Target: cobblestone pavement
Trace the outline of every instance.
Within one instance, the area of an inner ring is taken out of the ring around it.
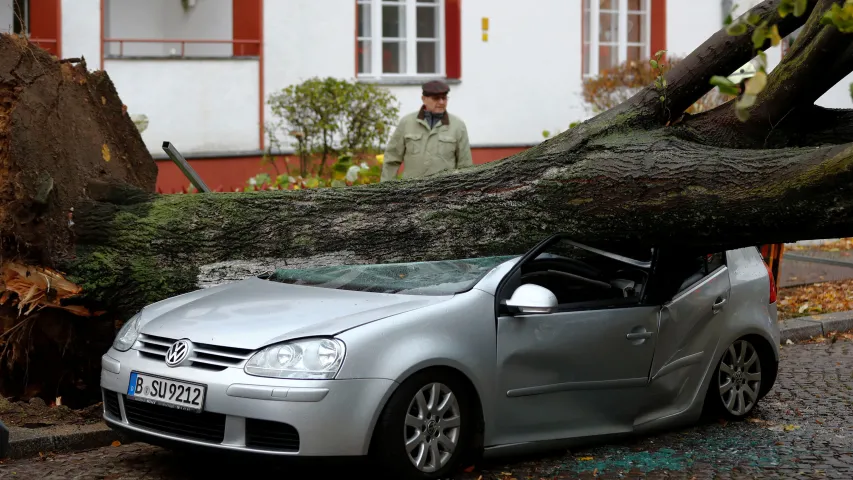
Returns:
[[[782,347],[783,361],[777,384],[747,421],[727,423],[708,419],[694,427],[634,440],[565,452],[483,465],[473,472],[457,476],[465,480],[517,479],[598,478],[853,478],[853,342],[841,340],[834,343],[793,345]],[[0,478],[53,479],[174,479],[235,477],[262,473],[286,478],[354,478],[360,476],[377,477],[358,463],[337,464],[326,462],[317,465],[261,464],[256,460],[230,460],[219,456],[203,457],[175,454],[144,444],[131,444],[66,455],[49,455],[43,458],[8,461],[0,466]]]

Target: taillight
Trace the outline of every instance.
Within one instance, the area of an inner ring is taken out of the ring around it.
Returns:
[[[777,298],[776,286],[775,281],[772,270],[771,270],[770,266],[765,263],[766,268],[768,273],[770,285],[770,298],[769,303],[775,303]]]

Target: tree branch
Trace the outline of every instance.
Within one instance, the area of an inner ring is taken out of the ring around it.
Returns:
[[[660,93],[653,85],[644,89],[627,102],[640,109],[644,115],[650,115],[657,119],[660,124],[680,117],[682,113],[711,89],[710,80],[715,75],[729,75],[755,57],[752,35],[755,27],[748,26],[747,33],[737,36],[730,35],[724,27],[713,35],[664,75],[667,81],[665,106],[659,101]],[[818,0],[809,0],[807,12],[801,18],[790,14],[783,18],[779,17],[778,10],[781,0],[766,0],[745,13],[741,18],[744,19],[751,15],[756,15],[760,18],[758,25],[764,20],[777,25],[781,36],[786,36],[804,24],[811,14]],[[769,39],[760,50],[765,50],[771,46]]]
[[[829,89],[850,73],[851,59],[843,57],[853,48],[853,35],[843,33],[832,25],[821,25],[821,17],[835,4],[843,3],[843,0],[820,0],[806,23],[804,30],[791,49],[769,75],[766,87],[759,95],[754,106],[749,109],[750,118],[744,128],[757,130],[759,135],[768,130],[768,126],[777,124],[796,107],[811,105]],[[820,72],[823,65],[832,65],[828,70]]]
[[[821,0],[814,9],[803,31],[792,48],[770,74],[765,88],[758,96],[755,103],[749,110],[749,118],[745,123],[736,118],[734,102],[730,102],[717,108],[686,119],[676,127],[679,137],[710,145],[726,146],[732,148],[777,148],[847,143],[850,126],[848,115],[814,107],[814,102],[853,70],[853,35],[842,33],[834,25],[820,25],[821,16],[838,0]]]

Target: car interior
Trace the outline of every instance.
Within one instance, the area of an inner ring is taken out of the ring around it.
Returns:
[[[559,241],[547,247],[536,256],[525,261],[503,288],[500,297],[501,304],[510,298],[515,289],[524,284],[535,284],[546,288],[556,296],[561,311],[583,309],[623,307],[644,304],[662,304],[700,281],[724,262],[724,253],[709,255],[670,250],[661,255],[660,251],[637,255],[628,259],[639,258],[634,264],[606,253],[596,253],[574,245]]]

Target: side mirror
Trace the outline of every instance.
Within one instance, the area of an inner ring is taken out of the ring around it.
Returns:
[[[557,297],[549,290],[536,284],[524,284],[514,291],[512,297],[506,301],[506,306],[517,308],[520,313],[550,313],[555,309],[558,304]]]

